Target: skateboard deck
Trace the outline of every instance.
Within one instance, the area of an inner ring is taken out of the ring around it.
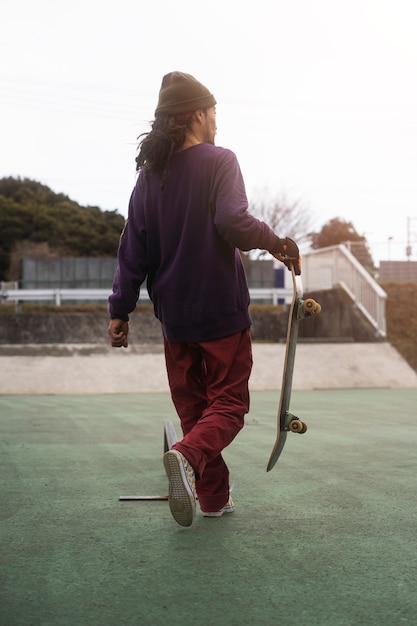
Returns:
[[[171,420],[167,419],[164,423],[163,448],[164,453],[171,449],[171,448],[177,440],[175,428]],[[133,495],[131,496],[119,496],[119,501],[131,501],[154,500],[168,500],[168,495]]]
[[[164,425],[164,440],[163,444],[164,448],[164,453],[171,449],[173,445],[177,442],[177,438],[175,429],[172,420],[166,419]]]
[[[296,416],[289,412],[297,341],[298,335],[298,327],[300,320],[320,312],[321,306],[311,298],[303,300],[303,289],[301,275],[296,275],[293,267],[291,264],[291,270],[293,286],[293,296],[289,310],[286,343],[286,348],[283,369],[280,399],[277,418],[277,434],[275,443],[267,466],[267,472],[271,470],[277,462],[281,454],[285,444],[288,432],[292,432],[301,434],[305,433],[307,429],[307,425]]]

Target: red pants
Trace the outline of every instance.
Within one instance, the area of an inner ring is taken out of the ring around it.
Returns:
[[[221,339],[198,343],[172,343],[165,341],[165,354],[167,371],[172,399],[179,417],[184,437],[173,447],[183,453],[196,471],[196,489],[201,509],[206,512],[219,510],[227,503],[229,496],[229,471],[220,452],[229,445],[244,425],[244,416],[249,410],[249,397],[248,382],[252,367],[252,356],[250,332],[249,328],[241,332]]]

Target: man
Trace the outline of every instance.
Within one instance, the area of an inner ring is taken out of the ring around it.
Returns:
[[[145,279],[156,317],[160,320],[164,338],[166,367],[172,399],[181,422],[183,438],[164,454],[164,466],[170,482],[169,501],[171,513],[178,524],[190,527],[195,516],[197,494],[203,516],[216,517],[233,511],[234,504],[230,496],[229,472],[221,454],[242,428],[249,405],[248,382],[252,365],[248,288],[239,250],[265,249],[288,265],[291,259],[299,273],[299,249],[292,239],[279,239],[268,225],[250,215],[242,176],[235,154],[214,144],[216,129],[216,100],[207,88],[189,74],[175,71],[163,77],[152,130],[141,139],[137,161],[139,176],[130,200],[127,223],[121,237],[112,294],[109,299],[109,334],[112,347],[128,347],[128,315],[136,306],[141,285]]]

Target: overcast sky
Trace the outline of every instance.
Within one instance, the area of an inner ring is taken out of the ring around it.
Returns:
[[[173,69],[191,73],[210,88],[217,100],[217,144],[234,150],[240,162],[249,199],[286,196],[298,200],[311,213],[314,231],[336,216],[352,222],[356,230],[367,238],[376,261],[389,258],[403,260],[408,236],[412,247],[412,260],[417,260],[417,12],[415,0],[258,0],[254,2],[227,0],[199,3],[189,0],[118,0],[2,0],[0,7],[0,176],[21,176],[37,180],[83,204],[126,213],[128,200],[135,181],[136,137],[150,128],[162,76]]]

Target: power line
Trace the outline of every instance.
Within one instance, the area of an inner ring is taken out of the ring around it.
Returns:
[[[95,85],[84,85],[55,81],[47,81],[36,79],[0,75],[0,101],[9,105],[60,113],[90,115],[119,119],[131,119],[138,123],[142,107],[140,103],[148,100],[147,94],[140,92],[114,87],[106,87]],[[131,102],[137,102],[138,106],[132,106]]]

